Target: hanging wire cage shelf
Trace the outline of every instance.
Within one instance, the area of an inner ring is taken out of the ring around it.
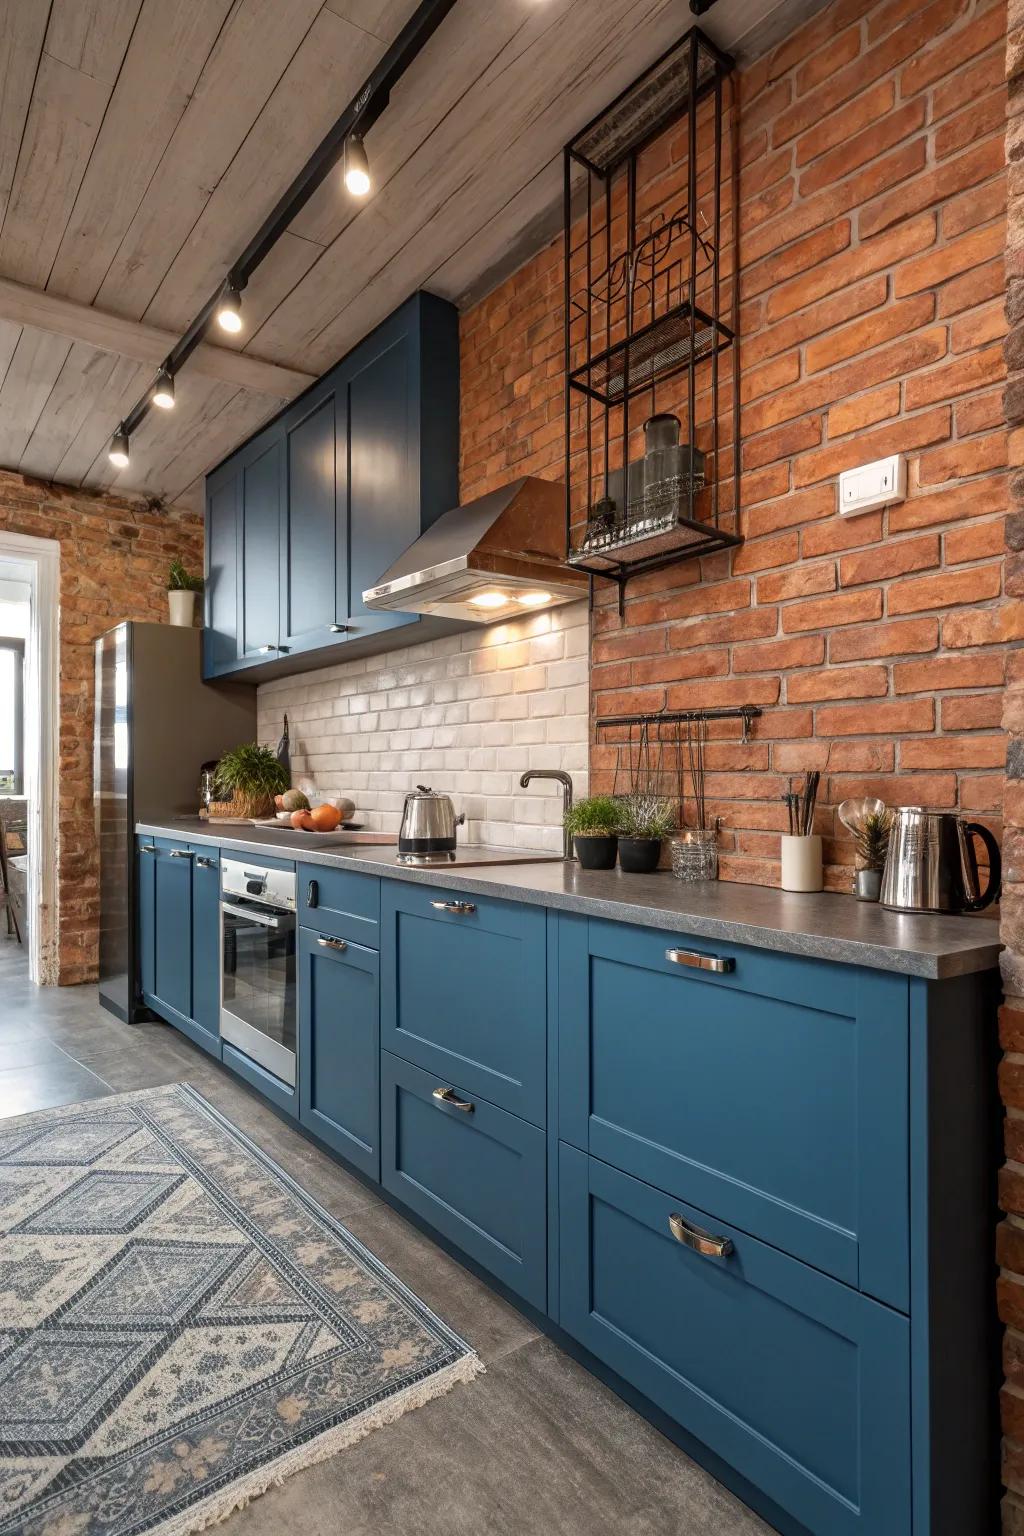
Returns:
[[[723,86],[733,62],[694,28],[565,148],[566,544],[571,565],[618,582],[621,591],[630,575],[738,544],[734,518],[739,495],[738,372],[735,314],[735,219],[729,216],[733,245],[727,285],[723,283],[723,209],[735,180],[735,134],[724,144]],[[677,170],[673,199],[640,210],[649,183],[647,155],[668,146],[659,162]],[[665,450],[634,455],[634,442],[645,416],[679,435]],[[722,369],[732,357],[731,399],[726,403]]]

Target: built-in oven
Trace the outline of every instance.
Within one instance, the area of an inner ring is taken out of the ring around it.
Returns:
[[[255,862],[221,859],[222,962],[220,1028],[223,1039],[290,1087],[295,1087],[297,1052],[296,963],[296,877],[294,871],[266,868]]]

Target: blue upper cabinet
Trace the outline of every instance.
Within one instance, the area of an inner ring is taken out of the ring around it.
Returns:
[[[340,652],[357,655],[387,646],[386,636],[420,623],[418,615],[370,612],[361,595],[437,516],[457,504],[459,408],[458,316],[453,306],[429,294],[418,292],[318,382],[207,477],[207,565],[204,676],[245,673],[257,678],[326,663]]]

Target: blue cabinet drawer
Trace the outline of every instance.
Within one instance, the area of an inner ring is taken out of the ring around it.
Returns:
[[[440,1077],[454,1077],[470,1092],[540,1127],[546,1124],[546,922],[544,910],[432,886],[384,880],[381,893],[382,945],[382,1046]]]
[[[374,1180],[379,1178],[379,1021],[378,952],[307,929],[300,929],[298,952],[299,1051],[299,1121]]]
[[[783,1251],[904,1311],[908,1309],[908,992],[906,978],[587,919],[562,918],[559,933],[559,1138],[650,1184],[667,1189]],[[693,951],[706,952],[733,966],[720,973],[680,963]]]
[[[517,1294],[543,1311],[546,1305],[546,1153],[544,1132],[485,1101],[473,1098],[470,1090],[381,1051],[381,1176],[384,1187]]]
[[[681,1201],[562,1144],[560,1148],[560,1323],[566,1331],[817,1536],[906,1536],[911,1528],[910,1457],[909,1321],[904,1317]],[[719,1257],[695,1251],[672,1233],[676,1230],[731,1242],[733,1250]]]
[[[380,909],[380,882],[378,878],[328,866],[300,864],[297,869],[297,887],[299,923],[323,934],[347,940],[375,949],[379,946]]]

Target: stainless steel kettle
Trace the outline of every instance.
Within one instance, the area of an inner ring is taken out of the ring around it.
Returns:
[[[999,846],[989,829],[951,813],[931,813],[915,806],[895,809],[883,876],[880,899],[882,905],[892,911],[957,913],[978,911],[990,905],[1000,894],[1001,862]],[[981,837],[989,856],[989,878],[983,894],[980,890],[979,874],[973,838]]]
[[[451,798],[446,794],[434,791],[427,786],[417,785],[415,791],[406,794],[398,841],[399,856],[427,858],[454,854],[456,849],[457,827],[465,821],[464,813],[456,816]]]

